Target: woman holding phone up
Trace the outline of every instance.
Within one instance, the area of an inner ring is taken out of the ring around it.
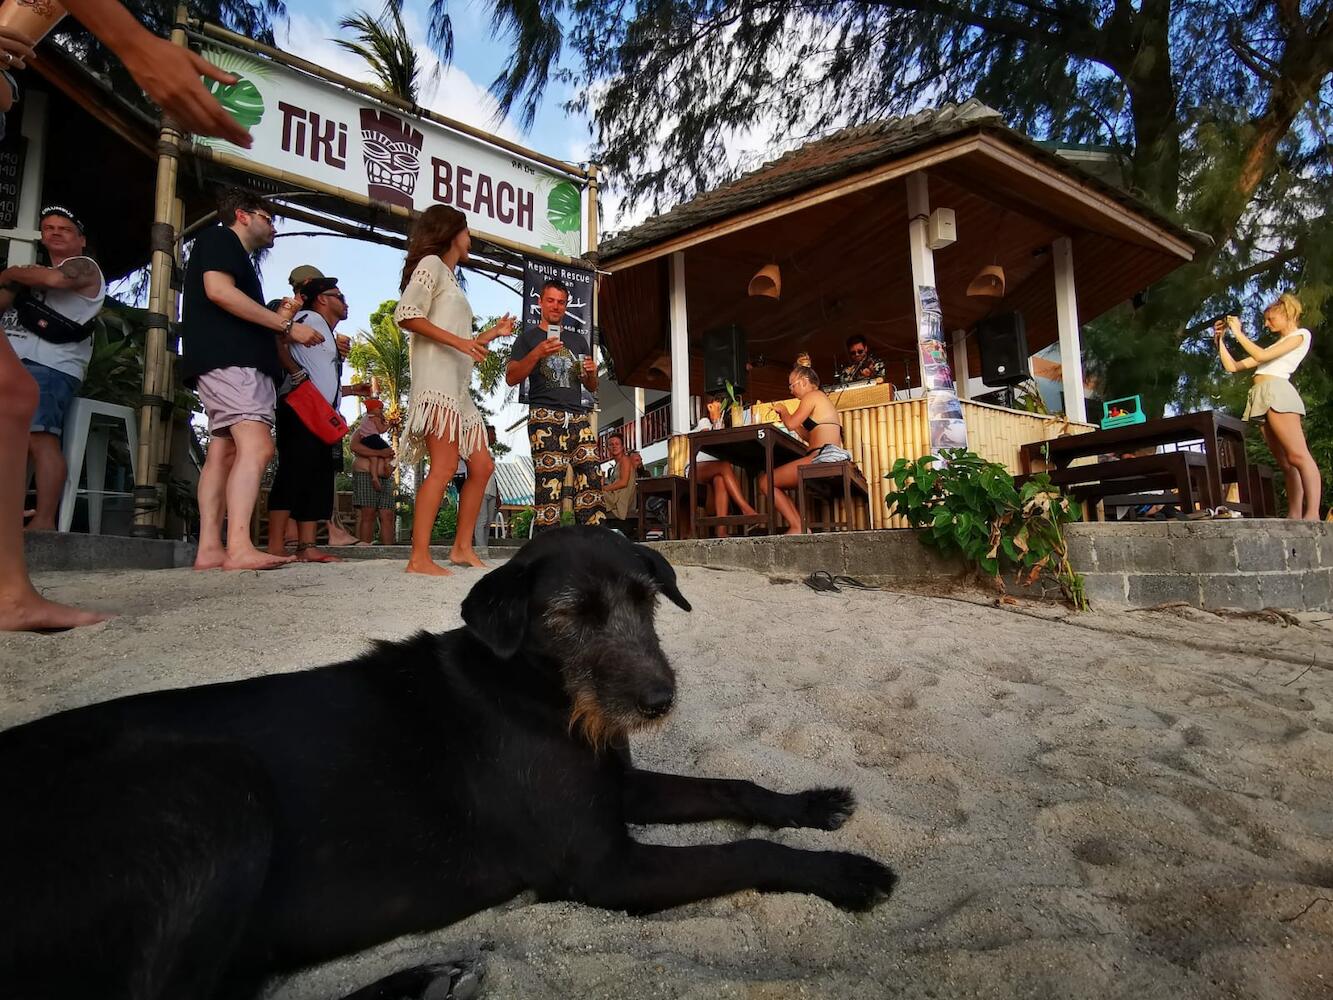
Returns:
[[[453,272],[468,257],[471,241],[464,213],[439,203],[425,210],[411,229],[401,281],[401,297],[394,314],[395,323],[412,335],[410,346],[411,389],[404,429],[406,462],[413,463],[428,454],[429,471],[416,494],[408,572],[447,576],[450,571],[434,563],[430,554],[431,533],[446,490],[459,465],[460,454],[466,459],[469,474],[460,495],[455,539],[448,558],[456,565],[484,567],[473,546],[474,528],[487,483],[494,468],[488,447],[484,418],[471,399],[469,389],[474,363],[487,357],[489,341],[513,333],[514,318],[507,314],[485,331],[472,336],[473,312]]]
[[[1291,519],[1318,520],[1321,495],[1320,472],[1303,436],[1301,420],[1306,411],[1298,392],[1290,383],[1290,378],[1310,349],[1312,338],[1310,330],[1297,326],[1303,308],[1295,296],[1285,292],[1264,310],[1265,326],[1279,336],[1275,343],[1261,348],[1243,333],[1239,319],[1231,315],[1214,323],[1214,336],[1224,370],[1232,373],[1253,369],[1255,373],[1243,419],[1259,421],[1263,435],[1274,457],[1284,474]],[[1228,350],[1225,340],[1228,331],[1248,356],[1236,361]]]

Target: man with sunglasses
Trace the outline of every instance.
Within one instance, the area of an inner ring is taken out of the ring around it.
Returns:
[[[284,555],[288,518],[296,523],[298,561],[335,562],[342,560],[315,547],[319,522],[330,520],[333,513],[336,470],[332,448],[313,433],[286,401],[286,395],[307,379],[336,412],[341,400],[341,365],[350,347],[350,338],[335,334],[337,324],[348,317],[348,305],[336,278],[324,276],[308,266],[309,276],[292,283],[302,306],[293,319],[320,332],[322,341],[309,345],[279,343],[278,353],[286,375],[280,388],[276,416],[278,467],[269,498],[269,554]],[[341,442],[336,447],[341,462]]]
[[[846,345],[851,361],[840,370],[839,381],[845,384],[870,379],[883,379],[886,375],[885,363],[870,352],[865,336],[857,334],[846,339]]]
[[[276,234],[272,206],[253,193],[234,188],[223,191],[218,204],[219,225],[200,232],[190,251],[183,296],[181,377],[187,387],[196,390],[209,422],[210,445],[199,483],[200,535],[195,569],[272,569],[291,559],[258,551],[250,538],[249,528],[263,473],[272,458],[277,386],[285,374],[278,353],[278,342],[315,345],[326,339],[320,331],[295,319],[297,301],[288,299],[278,311],[267,310],[253,255],[272,246]],[[229,526],[225,547],[221,538],[224,517]]]

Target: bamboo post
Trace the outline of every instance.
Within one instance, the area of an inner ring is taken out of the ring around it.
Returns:
[[[153,538],[160,536],[158,513],[162,505],[159,464],[164,449],[160,438],[162,410],[170,394],[167,337],[174,293],[171,288],[175,238],[174,215],[181,134],[171,119],[164,116],[159,134],[154,218],[150,243],[152,247],[148,328],[144,352],[143,388],[139,409],[139,441],[137,481],[135,487],[135,523],[132,529],[133,536]],[[171,34],[171,43],[184,47],[187,43],[184,27],[176,27]],[[176,22],[182,26],[188,13],[183,5],[176,8]]]
[[[598,165],[591,164],[588,172],[587,203],[587,232],[585,238],[586,251],[593,254],[599,245],[598,227],[599,223],[598,210]],[[590,313],[589,348],[592,349],[592,342],[598,331],[598,290],[599,274],[595,267],[592,274]],[[590,414],[590,425],[595,438],[599,428],[599,411],[596,404]]]
[[[158,460],[158,472],[164,491],[163,502],[159,509],[156,522],[160,532],[165,532],[167,518],[169,513],[165,501],[165,491],[170,490],[170,476],[172,468],[172,444],[173,440],[176,390],[175,371],[177,354],[168,328],[167,347],[165,352],[164,395],[167,401],[161,412],[161,449]],[[185,207],[183,199],[178,196],[174,200],[172,223],[174,233],[179,235],[184,224]],[[168,316],[173,320],[179,317],[180,290],[173,283],[169,283],[169,303]],[[172,260],[175,273],[180,275],[182,262],[182,247],[178,239],[173,244]]]

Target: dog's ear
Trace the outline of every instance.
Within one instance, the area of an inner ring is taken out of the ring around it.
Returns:
[[[467,595],[460,608],[465,625],[499,657],[508,658],[514,655],[523,643],[528,627],[532,577],[530,565],[512,560],[484,575]]]
[[[691,605],[678,589],[674,570],[669,563],[659,552],[642,545],[635,545],[637,554],[659,586],[660,592],[683,610],[692,611]]]

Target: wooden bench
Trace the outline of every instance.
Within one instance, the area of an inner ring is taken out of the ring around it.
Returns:
[[[804,529],[808,531],[856,530],[858,510],[864,510],[864,523],[869,523],[869,489],[865,478],[853,460],[831,463],[812,463],[799,467],[797,488],[799,515]],[[810,514],[811,500],[821,503],[820,520],[812,520]],[[835,520],[836,503],[841,500],[843,516],[841,520]]]
[[[1202,488],[1206,470],[1206,457],[1202,452],[1180,451],[1053,470],[1045,473],[1053,484],[1066,492],[1083,505],[1086,520],[1097,520],[1096,506],[1107,498],[1114,498],[1112,506],[1155,504],[1176,506],[1183,512],[1192,511],[1201,501],[1206,502],[1206,489]],[[1031,475],[1015,476],[1015,485],[1019,487],[1030,479]]]

